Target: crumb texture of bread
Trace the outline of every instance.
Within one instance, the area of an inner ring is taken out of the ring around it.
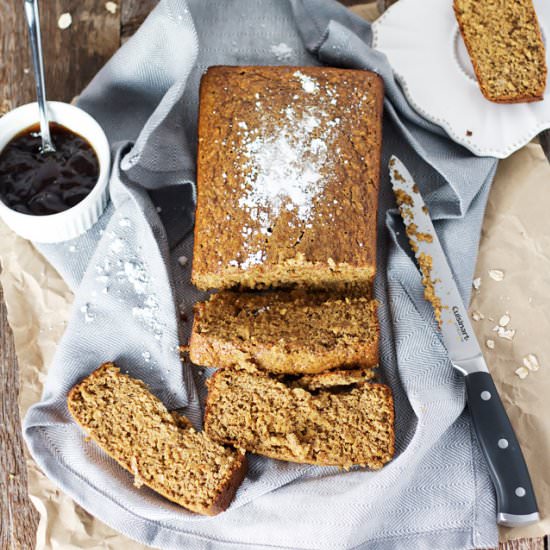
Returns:
[[[190,358],[195,364],[210,367],[253,367],[271,372],[288,373],[315,373],[337,368],[372,367],[378,364],[378,339],[377,302],[365,296],[343,296],[327,293],[311,293],[300,290],[290,291],[278,291],[257,293],[225,291],[212,295],[209,301],[197,304],[190,343]]]
[[[532,0],[454,0],[454,11],[481,90],[484,96],[493,102],[506,103],[528,102],[542,99],[546,85],[547,70],[545,48]]]
[[[214,516],[228,507],[246,472],[246,460],[243,452],[213,441],[203,432],[195,431],[188,420],[184,417],[168,411],[159,399],[151,394],[144,383],[121,373],[113,363],[105,363],[71,390],[68,397],[68,409],[76,421],[102,449],[133,475],[135,486],[145,485],[172,501],[196,513]]]
[[[192,282],[201,289],[305,287],[323,289],[370,286],[376,271],[376,225],[382,131],[383,84],[381,78],[372,72],[321,67],[239,67],[217,66],[208,69],[201,81],[197,173],[197,202],[192,273]]]
[[[352,386],[360,383],[374,380],[378,374],[376,370],[371,368],[364,368],[360,369],[343,369],[329,371],[316,374],[309,374],[300,376],[294,380],[290,381],[289,387],[300,387],[310,391],[339,387],[343,388],[347,386]]]
[[[348,468],[356,464],[377,470],[392,459],[394,452],[394,415],[392,394],[389,387],[382,384],[360,383],[342,390],[339,386],[314,392],[298,387],[291,387],[267,374],[256,374],[234,369],[219,369],[210,380],[205,419],[205,429],[211,438],[219,442],[228,443],[258,454],[282,460],[320,465],[332,465]]]

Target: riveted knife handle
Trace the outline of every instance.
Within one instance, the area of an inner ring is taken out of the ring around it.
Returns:
[[[474,372],[465,376],[468,405],[476,434],[488,464],[497,495],[497,520],[500,525],[516,526],[534,523],[540,519],[535,496],[527,467],[520,446],[491,376],[488,372]]]

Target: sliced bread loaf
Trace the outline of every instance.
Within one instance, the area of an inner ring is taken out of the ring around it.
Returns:
[[[541,100],[545,91],[547,73],[545,49],[532,0],[454,0],[454,11],[482,93],[488,99],[494,102],[511,103]]]
[[[357,464],[378,470],[393,457],[394,450],[394,417],[392,393],[387,385],[360,382],[343,388],[338,381],[335,388],[310,391],[302,387],[292,387],[268,374],[232,369],[219,369],[209,381],[209,389],[205,417],[205,430],[212,439],[221,443],[231,444],[258,454],[282,460],[321,465],[335,465],[347,468]]]
[[[281,291],[260,293],[227,291],[212,295],[209,301],[197,304],[189,349],[191,361],[199,365],[210,367],[222,367],[249,366],[276,373],[316,373],[336,368],[369,367],[376,366],[378,361],[378,336],[377,305],[375,301],[363,296],[342,297],[325,293],[309,293],[302,291]]]
[[[113,363],[106,363],[77,385],[70,391],[67,402],[69,410],[76,421],[99,446],[123,467],[134,475],[136,486],[145,485],[172,501],[199,514],[214,515],[223,511],[228,507],[246,472],[246,461],[244,452],[212,441],[205,433],[195,431],[188,420],[184,417],[168,411],[158,398],[151,394],[144,383],[121,373]]]

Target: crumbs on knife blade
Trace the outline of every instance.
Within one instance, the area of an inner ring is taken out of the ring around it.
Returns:
[[[406,231],[411,248],[417,257],[418,264],[422,273],[422,283],[424,287],[424,296],[427,301],[431,303],[434,311],[434,315],[440,328],[442,324],[442,311],[443,307],[441,298],[436,295],[435,286],[436,281],[431,276],[433,265],[433,260],[431,256],[423,252],[418,255],[418,241],[433,243],[433,237],[431,234],[418,231],[418,226],[412,222],[413,214],[411,208],[414,204],[413,198],[404,190],[394,188],[395,197],[406,226]],[[393,169],[393,176],[396,181],[406,182],[406,181],[400,173],[395,169]],[[419,191],[415,183],[412,190]]]

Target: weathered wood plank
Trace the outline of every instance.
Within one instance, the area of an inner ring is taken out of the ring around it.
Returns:
[[[19,411],[17,401],[19,378],[12,333],[7,321],[2,289],[0,285],[0,548],[5,549],[26,548],[34,548],[38,516],[28,497],[27,488],[27,475],[22,446]]]
[[[114,15],[107,11],[104,0],[50,0],[41,3],[41,16],[48,96],[51,100],[69,101],[82,90],[97,71],[116,50],[120,43],[120,18],[119,9]],[[35,87],[25,25],[22,0],[1,0],[0,5],[0,28],[2,56],[0,60],[0,106],[4,103],[4,108],[10,108],[35,100]],[[65,12],[71,14],[72,22],[69,28],[63,30],[58,27],[58,17]]]
[[[127,0],[123,0],[121,7],[121,36],[123,41],[133,35],[145,18],[156,5],[159,0],[143,0],[139,1]]]

